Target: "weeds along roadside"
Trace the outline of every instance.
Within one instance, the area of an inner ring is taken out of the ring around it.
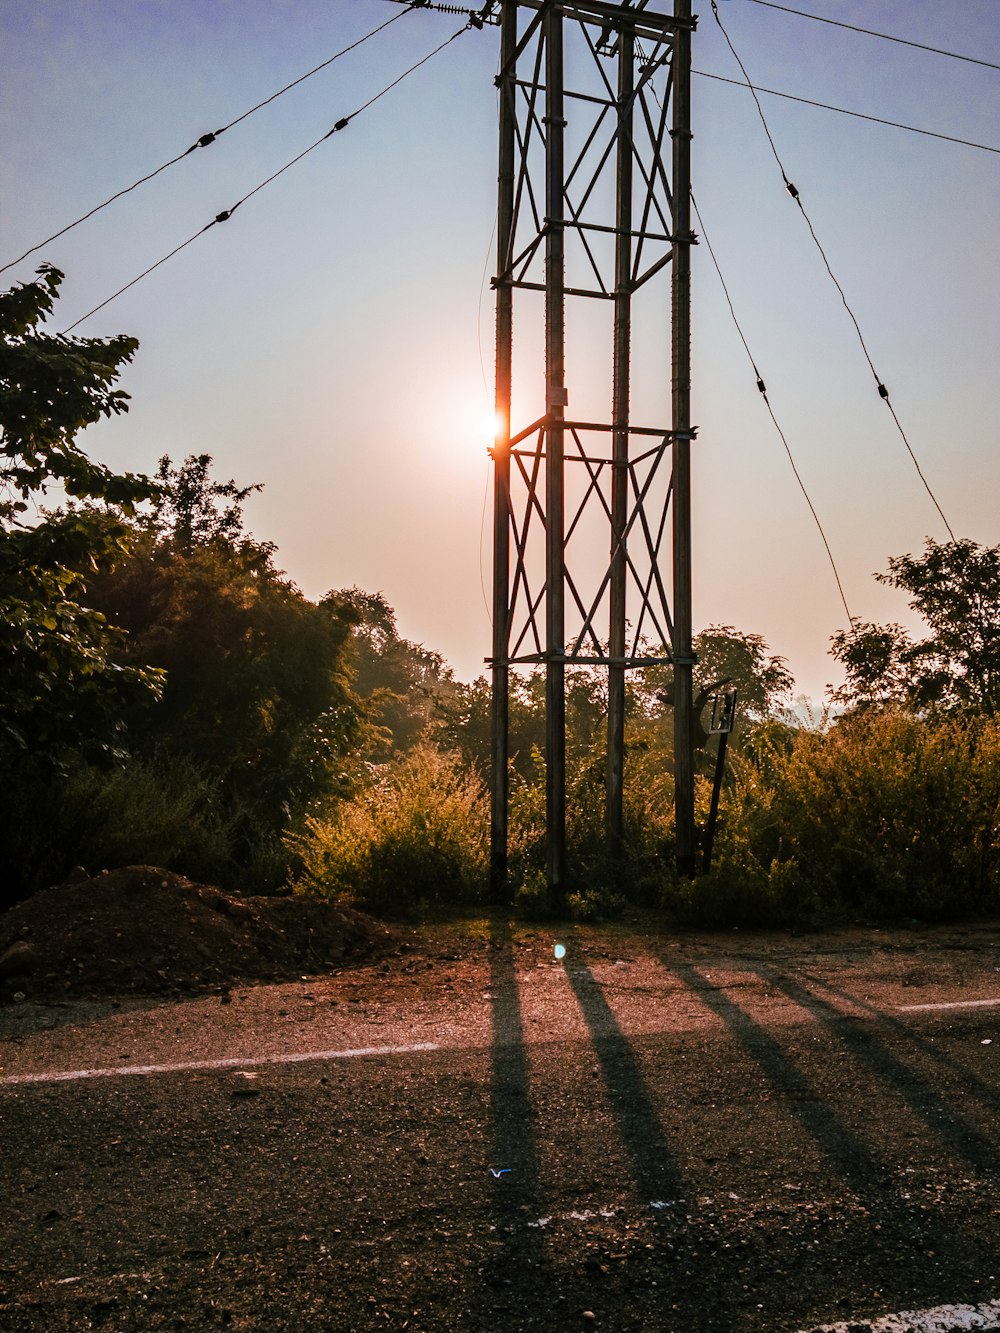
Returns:
[[[685,924],[714,927],[816,925],[860,918],[940,920],[995,911],[1000,903],[1000,722],[984,718],[922,718],[893,710],[852,713],[820,731],[765,725],[733,760],[723,796],[715,870],[692,881],[678,880],[672,870],[672,782],[664,769],[652,774],[642,755],[633,764],[625,790],[628,834],[622,863],[609,867],[603,852],[603,784],[596,763],[578,763],[571,777],[570,860],[573,870],[568,904],[571,914],[586,921],[614,915],[627,905],[664,908]],[[301,863],[295,889],[339,898],[390,916],[486,901],[488,794],[476,770],[426,744],[395,762],[368,787],[323,819],[310,818],[290,842]],[[528,916],[544,915],[544,769],[539,761],[535,773],[515,780],[512,799],[511,876],[514,909]],[[698,786],[702,818],[710,795],[706,780]]]

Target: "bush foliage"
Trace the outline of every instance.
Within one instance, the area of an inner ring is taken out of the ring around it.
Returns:
[[[1000,907],[1000,724],[988,718],[923,718],[892,709],[846,715],[824,731],[777,732],[760,737],[755,752],[737,761],[735,778],[725,798],[717,866],[712,874],[674,890],[673,902],[683,919],[704,924],[802,924],[863,917],[942,919]]]
[[[289,846],[301,861],[301,869],[293,884],[296,891],[328,896],[390,916],[405,917],[420,908],[472,902],[483,898],[487,857],[488,805],[483,784],[475,771],[465,768],[457,757],[423,743],[381,770],[351,799],[338,804],[329,815],[306,815],[303,832],[288,835]]]

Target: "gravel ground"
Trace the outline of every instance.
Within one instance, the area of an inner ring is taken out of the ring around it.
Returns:
[[[861,1331],[886,1312],[1000,1297],[1000,1005],[914,1010],[912,1005],[1000,1000],[1000,935],[994,927],[841,932],[827,937],[667,935],[649,918],[613,928],[522,929],[497,920],[411,933],[405,950],[360,966],[167,1003],[130,996],[0,1007],[0,1235],[0,1329],[472,1330],[569,1329],[795,1332],[838,1321]],[[51,1081],[69,1070],[92,1076]]]

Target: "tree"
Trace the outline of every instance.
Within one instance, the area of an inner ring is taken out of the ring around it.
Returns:
[[[484,675],[469,683],[456,681],[452,690],[435,700],[433,714],[435,739],[444,750],[461,754],[466,766],[474,767],[483,775],[490,773],[492,754],[492,685]],[[544,746],[544,720],[529,680],[513,671],[510,676],[508,707],[510,758],[515,770],[525,775],[533,772],[532,751]]]
[[[694,644],[699,660],[695,675],[696,693],[724,679],[738,689],[742,733],[779,713],[795,682],[782,658],[771,654],[763,637],[726,626],[710,626],[695,636]],[[659,665],[628,673],[626,684],[627,751],[656,751],[668,766],[672,736],[672,671]],[[566,703],[568,755],[571,765],[587,765],[603,773],[607,712],[606,674],[600,670],[579,668],[567,672]],[[434,706],[441,740],[485,772],[489,768],[491,732],[491,687],[482,676],[470,685],[458,684]],[[533,754],[545,750],[545,677],[540,671],[526,677],[512,672],[509,684],[509,749],[514,768],[525,780],[537,775]],[[659,650],[648,644],[649,656],[659,655]]]
[[[764,724],[780,715],[795,683],[784,658],[771,653],[762,635],[742,631],[728,625],[712,625],[698,632],[692,640],[697,662],[694,672],[695,728],[699,746],[707,742],[707,702],[714,689],[736,688],[737,694],[737,725],[733,740],[737,744]],[[637,724],[645,726],[647,743],[669,750],[671,743],[670,734],[651,735],[649,728],[664,730],[659,724],[672,715],[673,673],[671,668],[659,666],[641,670],[634,691],[634,714]]]
[[[50,266],[41,267],[37,279],[0,294],[0,702],[0,768],[24,777],[23,766],[59,766],[81,751],[114,752],[123,744],[120,717],[123,702],[137,690],[156,691],[160,683],[157,673],[121,663],[122,639],[86,601],[91,573],[112,566],[127,550],[129,534],[126,523],[108,521],[96,512],[101,505],[114,505],[126,517],[155,490],[147,478],[117,474],[87,457],[78,440],[79,433],[99,419],[128,411],[128,395],[115,387],[121,368],[134,357],[138,344],[132,337],[76,338],[45,333],[39,328],[51,314],[64,275]],[[34,523],[27,518],[52,489],[61,497],[91,501],[94,512],[56,510]]]
[[[697,690],[705,689],[716,682],[724,680],[737,690],[739,713],[747,721],[758,724],[774,716],[789,697],[794,681],[784,658],[770,654],[766,641],[761,635],[740,631],[731,626],[710,626],[695,635],[694,648],[698,661],[695,676]]]
[[[928,538],[922,556],[903,555],[890,559],[888,573],[876,575],[878,581],[908,593],[910,607],[924,619],[929,633],[915,642],[899,624],[859,623],[833,637],[832,654],[848,672],[845,684],[831,694],[835,700],[856,707],[896,705],[918,712],[930,710],[997,716],[1000,711],[1000,547],[983,547],[968,539],[938,543]]]
[[[216,540],[237,546],[246,540],[242,506],[249,497],[264,488],[260,482],[240,488],[233,479],[219,483],[209,477],[212,460],[209,454],[189,455],[179,468],[174,468],[168,455],[159,460],[156,480],[160,488],[158,499],[151,516],[151,526],[183,554],[189,554],[197,546],[205,546]],[[265,545],[257,543],[259,550]]]
[[[395,614],[382,593],[367,593],[356,587],[329,594],[329,601],[353,622],[350,667],[353,691],[365,705],[371,723],[381,735],[381,742],[374,745],[370,757],[383,762],[410,749],[428,733],[438,707],[458,690],[451,671],[441,655],[400,636]]]
[[[137,527],[133,553],[127,562],[94,580],[94,601],[112,624],[127,633],[129,662],[155,665],[166,672],[162,701],[132,716],[132,729],[140,750],[194,762],[217,781],[228,804],[245,812],[250,826],[272,833],[282,830],[292,809],[298,808],[337,779],[360,732],[359,710],[348,683],[346,657],[353,618],[332,598],[313,604],[273,564],[274,545],[257,541],[243,529],[241,502],[258,488],[212,481],[210,456],[190,456],[177,469],[164,457],[157,474],[161,489],[150,512]]]
[[[38,327],[50,316],[64,274],[49,265],[41,266],[37,281],[19,285],[0,296],[0,476],[8,494],[0,503],[0,513],[6,523],[27,510],[29,497],[57,481],[72,498],[96,498],[129,507],[152,493],[148,479],[130,474],[119,476],[86,456],[76,439],[80,431],[101,418],[128,412],[128,394],[114,387],[123,365],[133,359],[139,342],[124,335],[106,339],[70,337],[43,333]]]

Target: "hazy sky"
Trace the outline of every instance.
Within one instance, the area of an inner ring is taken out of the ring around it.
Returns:
[[[406,635],[442,652],[464,679],[479,673],[491,639],[481,582],[490,582],[490,532],[481,528],[488,476],[484,419],[492,404],[492,293],[498,31],[469,32],[299,164],[78,330],[87,334],[133,333],[142,347],[123,384],[134,397],[129,417],[90,430],[90,453],[120,468],[153,469],[160,454],[212,453],[220,477],[266,485],[246,511],[255,535],[278,544],[279,563],[310,597],[353,584],[386,594]],[[773,136],[847,293],[912,444],[955,532],[992,545],[999,541],[1000,156],[768,97],[762,99]],[[2,264],[398,12],[387,0],[5,0],[0,17],[0,260]],[[779,175],[748,91],[697,77],[693,101],[695,194],[751,348],[837,558],[851,610],[863,619],[905,619],[905,603],[871,578],[891,556],[947,536],[880,399],[848,318]],[[836,673],[827,645],[845,618],[824,550],[759,395],[704,246],[694,253],[695,626],[726,622],[761,634],[790,664],[800,689],[817,698]],[[6,286],[49,261],[68,274],[56,327],[68,325],[228,207],[457,29],[455,16],[416,12],[5,275]],[[745,0],[721,0],[720,13],[751,76],[758,84],[1000,148],[1000,72],[811,21]],[[795,8],[1000,63],[1000,0],[792,0]],[[695,69],[740,77],[706,3],[696,0]]]

